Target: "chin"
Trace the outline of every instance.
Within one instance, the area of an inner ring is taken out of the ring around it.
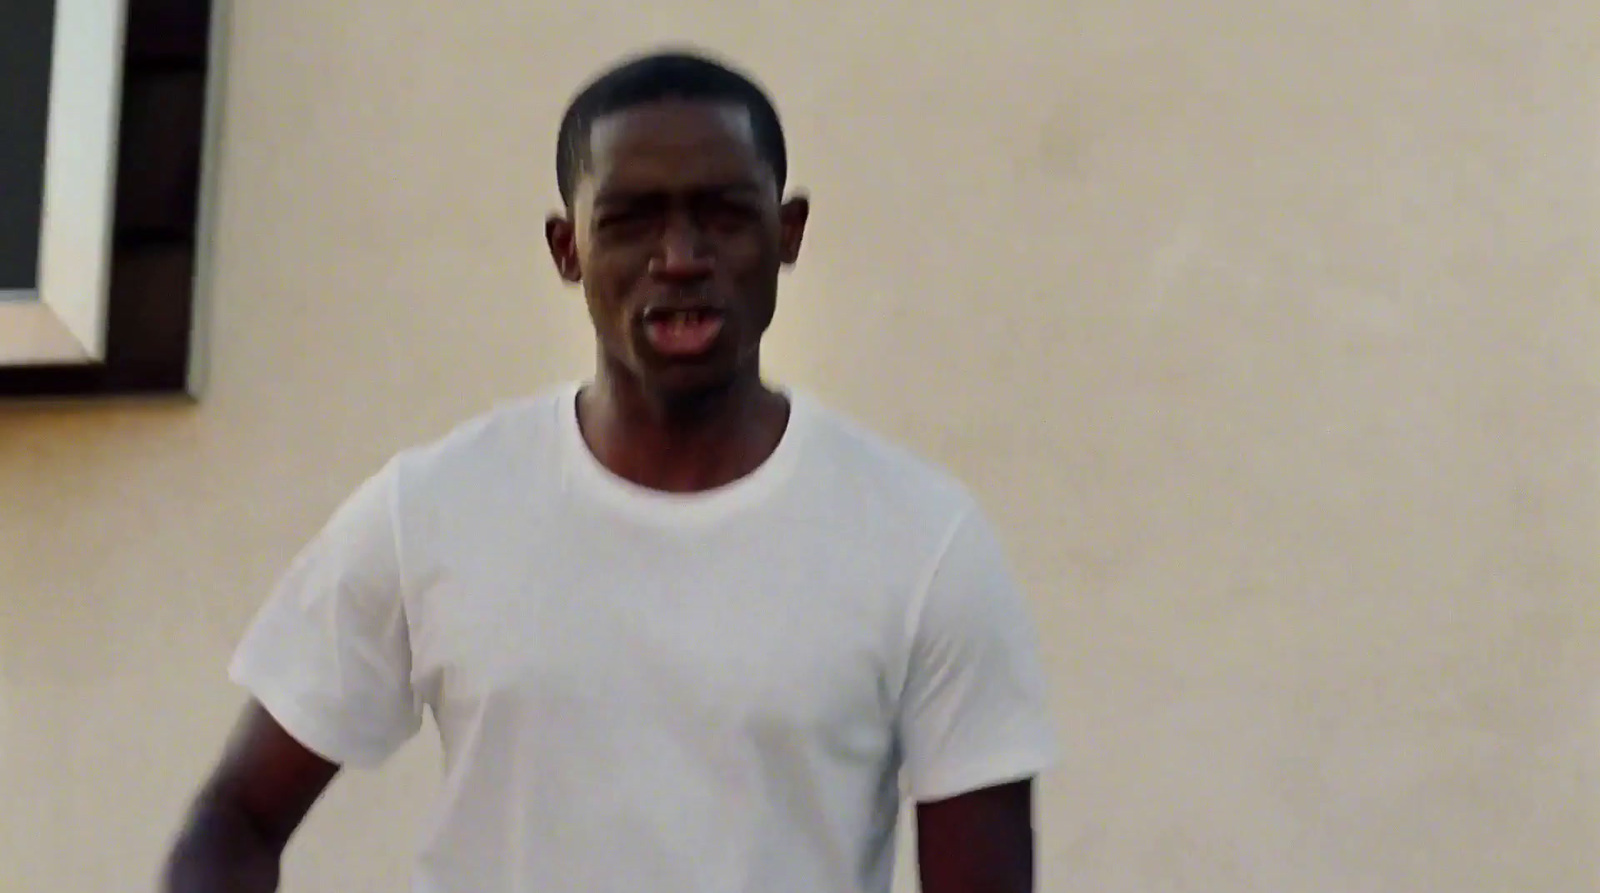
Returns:
[[[646,390],[664,405],[688,408],[723,396],[738,383],[737,370],[725,367],[692,366],[682,366],[675,368],[653,370],[642,377],[641,382]]]

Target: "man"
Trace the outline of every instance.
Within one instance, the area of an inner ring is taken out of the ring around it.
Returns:
[[[598,340],[594,379],[496,410],[429,445],[403,452],[355,492],[296,560],[245,636],[230,673],[254,698],[172,852],[165,885],[173,893],[274,890],[284,845],[341,766],[376,766],[418,730],[425,708],[435,717],[445,751],[442,787],[414,887],[433,893],[888,893],[901,791],[915,801],[921,876],[925,893],[1024,893],[1033,889],[1032,783],[1053,749],[1034,634],[991,527],[961,485],[808,399],[762,383],[758,348],[773,316],[779,271],[797,259],[808,202],[784,196],[786,149],[778,117],[759,87],[718,63],[690,54],[658,54],[615,67],[576,97],[559,130],[558,179],[566,213],[548,220],[547,239],[559,274],[582,287]]]

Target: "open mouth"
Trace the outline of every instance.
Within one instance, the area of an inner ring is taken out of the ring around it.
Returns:
[[[649,308],[643,315],[644,332],[651,349],[661,355],[671,357],[690,357],[705,353],[713,346],[724,325],[723,311],[707,307],[695,308]]]

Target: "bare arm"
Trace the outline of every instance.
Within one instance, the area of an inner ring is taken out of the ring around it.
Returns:
[[[1031,893],[1034,889],[1034,837],[1032,823],[1032,782],[1024,781],[1000,785],[938,801],[917,805],[917,840],[920,877],[923,893]]]
[[[252,703],[245,711],[218,766],[202,788],[168,858],[161,889],[166,893],[271,893],[277,889],[281,857],[288,840],[340,768],[297,743],[260,705]]]

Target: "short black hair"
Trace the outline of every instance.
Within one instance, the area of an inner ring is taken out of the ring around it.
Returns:
[[[780,119],[769,97],[751,78],[724,63],[690,50],[660,51],[626,60],[595,78],[574,97],[563,116],[558,132],[556,171],[560,197],[570,207],[580,175],[589,162],[591,126],[599,118],[642,105],[665,100],[702,101],[735,105],[748,112],[758,153],[770,167],[780,193],[785,183],[787,172],[786,143]]]

